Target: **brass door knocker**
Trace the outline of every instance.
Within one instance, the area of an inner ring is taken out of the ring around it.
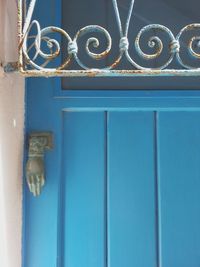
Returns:
[[[53,143],[52,139],[53,139],[52,133],[48,132],[34,132],[29,135],[29,141],[28,160],[26,166],[26,179],[30,192],[35,196],[39,196],[41,192],[41,190],[45,183],[45,171],[44,156],[45,150],[54,148],[53,147]]]

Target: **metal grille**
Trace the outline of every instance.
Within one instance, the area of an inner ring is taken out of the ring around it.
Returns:
[[[135,52],[140,58],[146,61],[150,61],[158,59],[164,51],[163,40],[158,36],[154,35],[149,37],[147,44],[149,48],[154,52],[150,53],[145,53],[142,48],[141,44],[142,36],[151,31],[161,33],[167,37],[168,43],[167,58],[161,66],[157,67],[146,67],[136,61],[130,52],[132,48],[129,44],[129,34],[130,22],[133,15],[134,5],[135,0],[130,0],[129,8],[125,23],[123,24],[121,19],[119,6],[117,0],[111,0],[115,16],[116,26],[119,32],[120,39],[118,46],[118,54],[111,64],[98,68],[89,67],[80,60],[79,53],[80,49],[78,45],[80,38],[88,34],[92,37],[88,38],[84,49],[89,57],[95,62],[108,57],[112,50],[112,40],[111,35],[106,28],[99,25],[89,25],[82,28],[72,37],[63,29],[55,25],[41,28],[39,21],[34,19],[33,15],[36,5],[40,5],[40,0],[31,0],[28,6],[25,0],[19,0],[19,28],[20,40],[19,53],[20,51],[19,65],[20,71],[26,76],[89,76],[93,77],[97,76],[101,77],[106,76],[163,76],[196,76],[200,75],[200,34],[191,36],[185,48],[193,61],[197,62],[194,64],[188,64],[181,52],[183,48],[181,40],[185,34],[200,31],[200,24],[196,23],[187,25],[180,30],[176,36],[170,29],[163,25],[157,24],[150,24],[143,27],[137,35],[134,42]],[[61,53],[61,45],[60,41],[51,37],[51,34],[59,34],[66,39],[67,47],[67,54],[62,63],[58,64]],[[97,33],[103,35],[106,41],[106,46],[103,52],[94,52],[94,48],[100,47],[100,40],[93,34]],[[120,69],[119,67],[122,60],[127,62],[128,69]],[[76,70],[72,69],[72,60],[80,67]],[[175,60],[177,68],[169,68]],[[44,42],[47,47],[43,50]]]

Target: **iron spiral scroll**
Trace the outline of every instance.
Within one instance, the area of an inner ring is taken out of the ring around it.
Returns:
[[[177,73],[179,75],[200,75],[200,28],[200,23],[194,23],[183,27],[176,36],[170,29],[163,25],[159,24],[150,24],[143,27],[139,32],[133,42],[129,40],[129,31],[131,18],[133,14],[134,4],[135,0],[130,0],[130,3],[126,20],[125,25],[122,25],[119,6],[117,0],[111,0],[113,7],[117,26],[120,38],[118,48],[117,55],[111,64],[96,68],[92,68],[82,61],[79,56],[79,41],[82,37],[90,35],[85,44],[85,50],[88,57],[96,62],[109,56],[113,47],[111,35],[104,27],[97,25],[89,25],[82,28],[72,37],[65,30],[55,26],[41,28],[39,21],[32,19],[35,6],[37,0],[31,0],[27,10],[27,14],[24,20],[24,24],[22,28],[20,45],[21,49],[21,63],[22,71],[26,74],[37,72],[41,72],[49,73],[54,76],[79,76],[86,75],[91,72],[99,76],[111,76],[115,73],[116,75],[124,72],[124,75],[152,75],[156,74],[172,75]],[[197,60],[199,65],[189,64],[181,54],[182,44],[181,40],[186,33],[195,31],[199,31],[199,35],[190,37],[187,47],[184,47],[193,60]],[[60,34],[66,41],[67,46],[66,48],[67,54],[62,63],[56,59],[60,57],[61,51],[61,45],[59,41],[51,37],[52,34]],[[154,34],[149,37],[146,44],[148,49],[153,53],[145,52],[141,44],[144,36],[156,31],[162,34],[168,41],[168,50],[164,50],[164,46],[162,38],[158,35]],[[146,63],[159,59],[163,52],[168,53],[165,61],[159,66],[147,67],[142,64],[137,62],[138,57]],[[95,32],[103,36],[106,41],[106,47],[98,53],[93,50],[101,47],[101,40],[94,35]],[[127,70],[122,70],[116,69],[123,59],[125,59],[131,68]],[[81,68],[78,70],[69,69],[73,60]],[[168,67],[174,60],[179,67],[178,69],[168,69]],[[43,50],[42,42],[48,48],[48,52]],[[19,8],[22,8],[23,1],[19,0]],[[134,45],[135,54],[131,52]],[[36,33],[31,35],[33,28]]]

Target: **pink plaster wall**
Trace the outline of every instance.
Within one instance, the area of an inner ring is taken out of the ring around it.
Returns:
[[[21,236],[22,214],[22,168],[23,146],[24,110],[24,80],[19,74],[14,74],[4,75],[1,71],[0,76],[0,267],[21,267]],[[0,62],[17,61],[17,7],[16,0],[0,0]]]

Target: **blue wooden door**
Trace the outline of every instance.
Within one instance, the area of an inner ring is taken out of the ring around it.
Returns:
[[[28,107],[27,112],[27,132],[39,130],[51,130],[54,134],[54,150],[46,154],[46,185],[40,197],[34,199],[24,183],[24,266],[31,267],[51,267],[55,266],[72,267],[120,267],[124,266],[131,267],[159,266],[168,267],[198,267],[200,263],[200,163],[200,122],[199,97],[193,98],[176,97],[166,101],[159,98],[152,102],[152,98],[141,97],[139,103],[137,98],[111,99],[106,103],[105,99],[72,99],[52,97],[52,91],[48,88],[50,81],[30,79],[28,83],[27,92]],[[130,103],[138,106],[132,108]]]
[[[45,155],[46,174],[46,184],[40,197],[36,198],[31,195],[25,181],[23,203],[24,207],[23,226],[23,267],[200,267],[200,92],[191,90],[179,91],[157,91],[153,90],[133,91],[119,90],[115,91],[75,90],[63,90],[60,79],[29,78],[26,85],[26,133],[37,131],[52,131],[54,136],[54,148]],[[47,13],[43,20],[43,24],[53,24],[54,15]],[[41,15],[45,7],[45,0],[37,11]],[[163,80],[158,78],[156,86],[162,86]],[[55,1],[49,1],[52,11],[55,7]],[[165,77],[165,83],[169,81]]]

